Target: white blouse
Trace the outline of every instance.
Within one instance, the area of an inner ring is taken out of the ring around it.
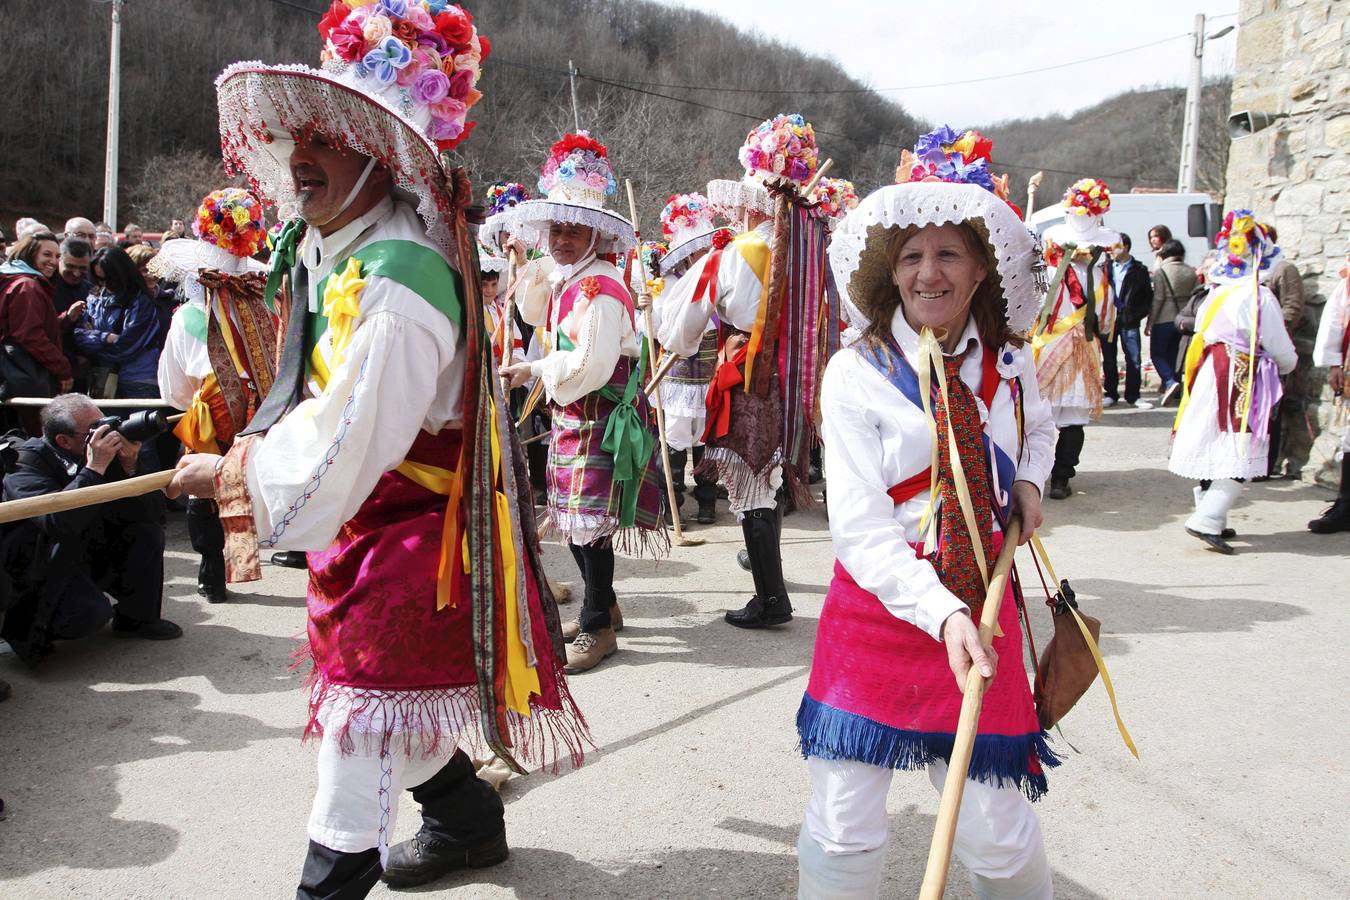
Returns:
[[[1342,351],[1342,341],[1350,324],[1350,279],[1342,278],[1324,306],[1312,355],[1314,365],[1321,367],[1329,367],[1346,364]]]
[[[707,330],[714,306],[705,295],[696,302],[692,302],[705,268],[715,257],[710,251],[682,275],[673,287],[668,286],[661,297],[661,322],[657,329],[658,339],[663,347],[681,357],[688,357],[697,353],[703,334]],[[721,252],[716,281],[716,312],[722,321],[743,332],[752,331],[758,313],[762,284],[759,277],[733,245],[729,245]],[[772,238],[772,222],[765,222],[754,230],[767,244]]]
[[[462,420],[464,357],[457,352],[460,328],[416,293],[385,277],[369,277],[359,297],[360,311],[342,361],[334,367],[331,329],[319,338],[317,349],[331,370],[329,380],[321,391],[311,381],[309,396],[254,444],[247,458],[248,482],[258,534],[263,545],[280,549],[314,551],[325,549],[370,495],[381,476],[401,464],[420,430],[434,434]],[[326,238],[317,238],[323,245],[323,261],[308,276],[316,284],[359,247],[385,239],[410,240],[431,247],[416,211],[404,203],[383,202],[359,221]]]
[[[892,614],[940,640],[941,626],[949,615],[968,608],[941,584],[931,563],[916,556],[911,544],[921,543],[920,520],[928,502],[927,491],[897,506],[886,491],[926,470],[931,463],[932,444],[927,416],[854,349],[846,347],[832,358],[824,375],[822,400],[824,460],[829,482],[828,501],[830,530],[838,560],[862,588],[876,595]],[[1029,482],[1042,490],[1052,465],[1056,431],[1049,406],[1039,395],[1030,348],[1000,350],[999,375],[1020,379],[1026,444],[1020,446],[1015,399],[1007,385],[1000,386],[988,410],[980,398],[984,364],[974,320],[969,322],[957,346],[966,347],[960,377],[975,395],[985,431],[1016,465],[1015,480]],[[918,337],[897,308],[891,332],[909,360],[918,361]],[[995,503],[1009,500],[1012,484],[995,484]]]
[[[564,319],[559,320],[559,304],[549,299],[559,298],[568,287],[589,275],[606,276],[622,284],[622,275],[612,264],[592,258],[575,267],[575,271],[547,291],[551,263],[535,259],[528,266],[517,298],[522,317],[531,325],[544,327],[549,352],[530,363],[531,375],[542,379],[547,393],[554,405],[566,405],[604,387],[612,377],[621,355],[637,359],[641,351],[636,329],[622,300],[602,294],[583,306],[580,298]],[[567,351],[559,350],[556,335],[560,329],[567,335],[575,334],[574,349]]]

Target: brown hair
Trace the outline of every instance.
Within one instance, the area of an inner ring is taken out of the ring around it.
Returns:
[[[127,254],[138,267],[146,265],[158,254],[154,248],[144,244],[137,244],[127,248]]]
[[[43,242],[52,242],[57,244],[59,249],[60,241],[51,231],[39,231],[27,235],[16,242],[9,249],[8,258],[13,261],[20,261],[36,269],[35,261],[39,250],[39,245]]]
[[[991,349],[996,349],[1007,343],[1020,348],[1025,342],[1025,337],[1014,333],[1007,324],[1006,305],[994,255],[978,224],[969,222],[958,223],[960,232],[969,250],[983,261],[987,269],[987,276],[977,287],[971,301],[970,314],[974,319],[981,344]],[[863,333],[863,340],[875,346],[884,343],[890,334],[893,317],[901,302],[899,290],[892,278],[902,247],[925,226],[913,225],[893,230],[886,243],[887,278],[874,292],[865,310],[870,320]]]

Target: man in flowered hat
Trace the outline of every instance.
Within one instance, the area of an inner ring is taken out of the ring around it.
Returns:
[[[489,47],[463,9],[434,0],[382,0],[377,4],[336,1],[322,20],[324,68],[233,64],[217,80],[222,146],[227,162],[291,218],[277,240],[266,293],[288,282],[286,335],[273,390],[226,455],[189,454],[170,489],[218,499],[233,580],[257,578],[257,545],[310,551],[307,654],[313,662],[307,734],[320,736],[317,788],[299,897],[362,897],[381,876],[396,887],[426,883],[453,869],[493,865],[508,856],[501,801],[459,747],[486,746],[516,769],[509,746],[550,758],[566,743],[575,759],[586,732],[563,679],[557,613],[543,581],[532,517],[517,496],[520,483],[499,385],[490,376],[473,241],[462,223],[468,179],[444,169],[437,155],[467,135],[466,112],[479,99],[474,84]],[[404,788],[422,805],[422,827],[410,841],[388,848]]]
[[[659,385],[665,418],[670,466],[678,504],[682,505],[686,489],[686,466],[692,454],[695,482],[693,494],[697,503],[696,522],[709,525],[716,521],[716,475],[701,467],[704,454],[704,434],[707,418],[706,393],[717,363],[718,339],[718,320],[710,316],[696,353],[675,363]],[[668,300],[683,277],[713,246],[716,210],[706,196],[696,192],[672,196],[661,213],[662,230],[671,247],[659,263],[663,290],[653,303],[655,327],[659,333]]]
[[[1186,532],[1225,556],[1235,552],[1229,541],[1237,533],[1228,526],[1228,512],[1241,492],[1244,481],[1267,473],[1270,419],[1282,395],[1280,376],[1293,370],[1298,356],[1284,325],[1279,302],[1260,279],[1281,252],[1265,228],[1257,223],[1249,209],[1230,210],[1215,242],[1220,254],[1205,276],[1210,292],[1198,309],[1194,335],[1186,353],[1181,406],[1175,420],[1168,470],[1201,483],[1194,488],[1195,510],[1185,523]]]
[[[779,191],[800,188],[817,170],[818,156],[813,127],[796,114],[770,118],[749,133],[738,155],[746,173],[740,180],[714,180],[708,184],[707,198],[741,227],[735,240],[713,239],[711,252],[688,270],[661,305],[665,314],[657,337],[666,350],[684,358],[698,354],[711,318],[716,314],[726,335],[708,397],[708,421],[705,433],[704,470],[713,469],[727,490],[730,510],[740,522],[756,591],[743,609],[727,611],[725,620],[736,627],[757,628],[784,624],[792,620],[792,607],[782,575],[777,494],[784,483],[784,417],[788,413],[776,361],[760,352],[773,329],[765,329],[771,306],[769,286],[776,276],[772,271],[775,200],[765,182],[774,182]],[[756,360],[765,390],[749,390]]]
[[[641,391],[645,370],[633,299],[614,260],[636,244],[633,225],[604,205],[616,188],[606,148],[584,131],[566,135],[553,145],[538,182],[544,198],[522,202],[507,212],[504,228],[516,236],[507,249],[522,255],[528,246],[547,250],[549,257],[532,260],[523,270],[516,301],[526,323],[544,328],[545,354],[539,359],[506,367],[502,372],[513,388],[538,377],[553,408],[548,481],[550,528],[567,542],[585,583],[583,604],[578,619],[564,626],[569,674],[591,670],[618,649],[616,633],[624,623],[613,586],[616,544],[622,550],[661,552],[669,543],[660,516],[660,491],[653,459],[654,438],[645,420],[645,397]]]
[[[1119,242],[1119,234],[1104,227],[1104,215],[1110,207],[1110,191],[1101,180],[1084,179],[1069,187],[1062,201],[1066,222],[1049,228],[1044,235],[1046,259],[1056,269],[1049,297],[1034,328],[1033,339],[1038,381],[1042,395],[1051,404],[1059,431],[1049,493],[1052,500],[1071,497],[1070,479],[1075,476],[1085,438],[1084,425],[1100,416],[1103,404],[1103,369],[1099,337],[1114,333],[1116,307],[1110,294],[1109,261],[1103,252]]]
[[[279,319],[264,297],[265,267],[252,259],[266,241],[266,230],[261,201],[242,189],[228,188],[207,194],[191,224],[195,237],[167,240],[148,266],[153,277],[178,285],[183,301],[173,315],[157,372],[161,398],[187,413],[173,431],[189,453],[224,453],[251,419],[272,386],[275,375]],[[187,501],[186,518],[191,545],[200,555],[197,592],[213,603],[226,601],[225,538],[214,499],[194,496]]]

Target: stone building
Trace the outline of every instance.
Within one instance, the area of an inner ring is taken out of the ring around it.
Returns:
[[[1278,116],[1269,126],[1232,142],[1226,176],[1226,208],[1248,207],[1276,226],[1282,250],[1303,274],[1307,307],[1306,317],[1294,336],[1301,358],[1300,368],[1289,384],[1284,416],[1285,448],[1289,473],[1330,483],[1336,441],[1328,430],[1334,410],[1324,371],[1312,370],[1308,357],[1322,307],[1333,289],[1350,243],[1350,3],[1345,0],[1241,0],[1231,110]]]

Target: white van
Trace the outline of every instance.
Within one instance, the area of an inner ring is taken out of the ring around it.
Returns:
[[[1110,210],[1105,214],[1105,225],[1111,230],[1128,234],[1132,241],[1131,254],[1152,269],[1154,256],[1148,244],[1148,232],[1153,226],[1161,224],[1169,228],[1174,239],[1179,240],[1186,249],[1185,262],[1196,266],[1213,245],[1213,240],[1222,223],[1223,209],[1205,193],[1122,193],[1112,192]],[[1039,234],[1065,219],[1061,205],[1057,202],[1032,214],[1030,225]]]

